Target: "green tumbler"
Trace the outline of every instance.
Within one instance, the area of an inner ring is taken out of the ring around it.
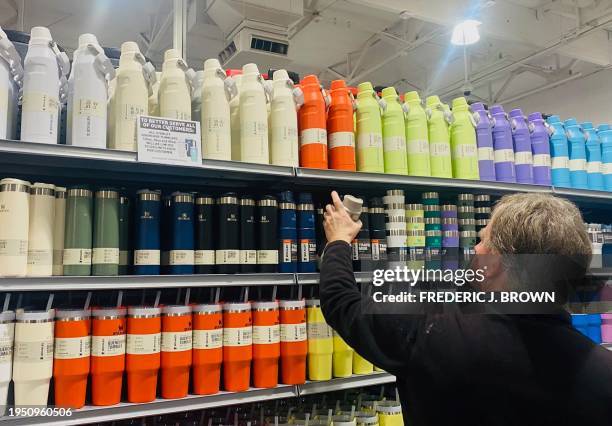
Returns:
[[[92,192],[85,188],[78,187],[67,190],[66,207],[65,230],[63,258],[63,274],[66,276],[86,276],[91,275],[92,247],[93,207]]]
[[[121,196],[119,200],[119,275],[126,275],[129,273],[130,261],[132,258],[130,247],[130,209],[129,198],[125,196]]]
[[[119,269],[119,195],[115,190],[107,189],[96,191],[95,198],[94,227],[93,240],[92,267],[92,275],[105,276],[109,276],[118,275]]]

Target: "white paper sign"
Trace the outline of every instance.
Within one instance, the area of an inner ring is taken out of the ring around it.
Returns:
[[[201,147],[200,122],[145,116],[139,116],[137,132],[138,152],[138,161],[161,164],[195,166],[201,164]]]

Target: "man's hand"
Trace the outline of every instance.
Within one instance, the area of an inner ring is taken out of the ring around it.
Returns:
[[[337,192],[333,191],[331,194],[333,202],[333,205],[329,204],[326,207],[324,215],[324,228],[328,243],[331,242],[340,240],[351,244],[363,226],[361,221],[354,222],[344,207]]]

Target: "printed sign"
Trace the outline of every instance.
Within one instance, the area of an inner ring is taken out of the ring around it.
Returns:
[[[201,164],[201,145],[200,126],[199,122],[170,119],[146,116],[139,116],[137,132],[138,150],[138,161],[160,164],[196,166]]]

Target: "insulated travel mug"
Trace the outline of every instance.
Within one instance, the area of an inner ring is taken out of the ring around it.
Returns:
[[[196,213],[195,224],[195,272],[199,274],[209,274],[214,272],[215,264],[215,253],[214,246],[215,242],[214,235],[214,219],[213,214],[215,202],[214,198],[204,195],[200,195],[196,197],[195,204]]]
[[[279,260],[278,235],[279,230],[278,225],[278,204],[276,198],[270,195],[266,195],[257,201],[258,207],[257,213],[258,225],[258,245],[257,256],[258,272],[277,272]]]
[[[280,353],[280,334],[278,302],[272,301],[270,302],[253,302],[252,306],[253,324],[253,386],[259,388],[272,388],[277,386],[278,382],[278,368]]]
[[[157,391],[158,372],[160,367],[161,321],[161,308],[155,307],[133,306],[128,308],[126,356],[127,386],[127,396],[128,402],[135,403],[151,402],[155,399]]]
[[[104,190],[95,192],[94,229],[92,264],[92,275],[118,275],[119,263],[119,195],[115,190]]]
[[[331,380],[332,376],[333,338],[333,333],[331,328],[326,322],[321,309],[320,300],[316,299],[306,299],[307,313],[307,330],[308,352],[308,380]]]
[[[0,276],[15,276],[22,277],[26,275],[27,271],[28,247],[29,221],[29,202],[30,182],[9,178],[0,180],[0,222],[0,255]]]
[[[299,252],[298,257],[298,272],[316,272],[316,253],[315,224],[315,213],[311,193],[301,193],[298,195],[297,214],[297,220],[298,240],[299,244],[298,248]]]
[[[92,192],[86,188],[76,188],[67,189],[65,233],[63,261],[64,269],[64,275],[75,276],[91,275],[92,251],[93,223],[93,205]]]
[[[160,271],[160,226],[161,204],[161,192],[144,189],[137,192],[135,218],[134,268],[134,275],[159,275]]]
[[[257,269],[257,254],[255,214],[255,200],[249,196],[244,196],[240,198],[240,210],[239,214],[240,220],[240,273],[254,273]]]
[[[161,358],[161,397],[168,399],[182,398],[187,395],[189,384],[189,375],[192,362],[192,310],[190,306],[170,305],[162,308]]]
[[[55,187],[55,212],[53,238],[53,276],[59,276],[63,275],[63,256],[65,227],[66,205],[66,188],[60,187]]]
[[[215,256],[215,260],[217,267],[217,272],[226,274],[239,272],[240,248],[240,222],[238,198],[235,193],[226,193],[217,199],[218,211],[217,219],[218,223],[217,232],[217,246]]]
[[[308,349],[307,337],[305,304],[304,300],[282,300],[279,302],[280,308],[280,342],[281,370],[281,383],[291,385],[304,384],[306,377],[306,361]]]
[[[55,186],[51,184],[35,183],[30,187],[29,214],[28,261],[27,276],[51,276],[53,269],[53,241],[55,214]]]
[[[218,304],[199,304],[192,307],[193,317],[193,388],[194,394],[203,395],[218,393],[220,388],[221,366],[223,359],[223,329],[222,306]]]
[[[171,225],[172,233],[170,237],[170,243],[168,274],[194,274],[194,207],[193,194],[176,192],[172,194],[171,217]]]
[[[252,327],[251,304],[247,302],[245,303],[226,303],[223,307],[223,380],[225,391],[236,392],[244,391],[249,388],[251,369],[251,361],[253,356],[252,347]]]

